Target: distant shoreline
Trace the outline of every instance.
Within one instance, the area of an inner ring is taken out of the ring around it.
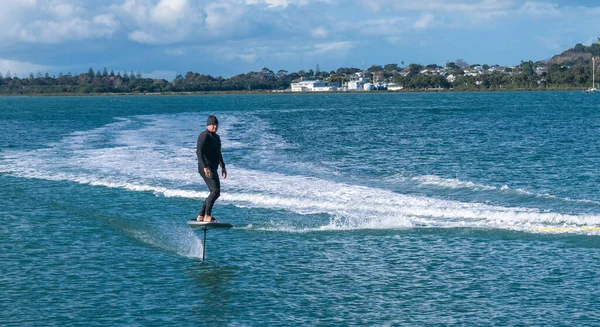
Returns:
[[[534,92],[555,91],[578,91],[585,92],[585,89],[579,88],[559,88],[533,89],[524,88],[520,89],[483,89],[461,90],[450,89],[430,90],[421,89],[392,91],[385,90],[367,91],[339,91],[317,92],[303,92],[281,91],[268,91],[264,90],[248,91],[210,91],[188,92],[171,92],[141,93],[137,92],[119,93],[51,93],[29,94],[0,94],[0,97],[67,97],[71,96],[75,97],[79,96],[83,97],[94,96],[172,96],[176,95],[180,96],[191,95],[248,95],[259,94],[266,95],[270,94],[272,95],[279,94],[283,95],[296,94],[390,94],[413,93],[461,93],[484,92],[519,92],[530,91]]]
[[[595,89],[595,73],[600,71],[596,65],[595,56],[600,56],[600,41],[588,47],[578,44],[573,48],[547,61],[524,61],[512,67],[498,65],[476,64],[470,65],[460,58],[443,66],[435,64],[424,65],[413,63],[405,65],[392,63],[383,65],[373,65],[369,68],[341,67],[330,72],[310,69],[291,73],[286,70],[273,71],[266,67],[259,71],[252,71],[225,78],[221,76],[216,77],[191,71],[176,75],[174,79],[146,78],[139,72],[115,72],[106,68],[95,71],[91,66],[87,72],[76,74],[71,73],[55,75],[30,72],[29,77],[12,76],[8,71],[4,77],[0,72],[0,96],[67,96],[174,95],[257,94],[290,93],[294,91],[313,91],[330,93],[355,92],[386,92],[473,92],[587,90]]]

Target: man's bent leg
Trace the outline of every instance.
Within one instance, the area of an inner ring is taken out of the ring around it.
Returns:
[[[207,221],[207,217],[209,222],[212,217],[211,212],[212,212],[212,208],[215,202],[220,196],[220,182],[217,171],[216,169],[211,169],[211,176],[210,178],[205,175],[203,170],[199,169],[200,173],[208,187],[210,192],[209,196],[205,200],[202,209],[200,213],[201,214],[205,213],[204,214],[204,220]],[[200,220],[200,215],[199,215],[197,220]]]

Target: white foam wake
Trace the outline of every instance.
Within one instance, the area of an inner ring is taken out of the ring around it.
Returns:
[[[242,208],[260,208],[303,215],[315,215],[313,227],[299,227],[298,230],[331,230],[408,228],[417,227],[448,228],[465,227],[534,230],[551,226],[556,228],[547,232],[569,232],[575,229],[561,230],[557,228],[600,227],[600,216],[549,212],[539,209],[498,206],[400,194],[393,191],[299,175],[276,173],[244,168],[234,163],[229,165],[229,178],[222,181],[223,191],[220,201]],[[201,122],[185,114],[172,116],[161,115],[130,117],[94,130],[74,133],[47,148],[30,151],[16,150],[2,153],[0,171],[25,178],[67,181],[139,192],[152,192],[158,196],[203,199],[206,195],[205,186],[196,172],[195,152],[195,139]],[[494,187],[437,178],[429,175],[423,182],[448,186],[480,188],[488,191]],[[234,139],[235,151],[258,147],[244,143],[244,138],[225,128],[220,131],[224,139]],[[236,117],[220,115],[224,126],[229,126],[227,122],[252,125],[256,119],[252,117]],[[274,136],[261,141],[259,149],[264,156],[270,153],[264,149],[277,148],[268,142],[281,142]],[[585,233],[592,234],[597,233],[589,228]]]
[[[455,189],[468,189],[478,191],[482,190],[485,191],[498,191],[517,194],[525,195],[539,198],[554,199],[567,202],[586,203],[591,204],[600,205],[600,202],[586,199],[576,199],[561,197],[546,193],[537,193],[518,188],[512,188],[507,185],[497,186],[486,185],[472,182],[473,181],[464,181],[457,178],[453,179],[449,178],[444,178],[432,175],[425,175],[423,176],[417,176],[410,178],[414,181],[416,181],[424,185],[429,185],[442,188]]]

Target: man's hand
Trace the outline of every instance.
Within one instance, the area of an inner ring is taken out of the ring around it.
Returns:
[[[225,179],[227,178],[227,171],[225,167],[222,167],[222,178]]]
[[[212,176],[211,172],[209,168],[205,167],[204,170],[204,174],[205,172],[206,177],[211,178]]]

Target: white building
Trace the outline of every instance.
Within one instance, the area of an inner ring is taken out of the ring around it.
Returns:
[[[324,81],[316,80],[312,81],[302,81],[295,83],[291,83],[291,92],[309,92],[330,91],[334,91],[338,89],[338,84]]]
[[[376,88],[375,84],[371,83],[365,83],[363,87],[364,90],[367,91],[376,90]]]
[[[474,70],[464,70],[464,75],[467,76],[473,77],[478,76],[482,73],[481,72]]]
[[[352,79],[352,80],[348,82],[347,87],[348,90],[364,90],[364,86],[366,82],[366,79],[362,77],[361,77],[357,79]]]
[[[403,87],[402,85],[398,85],[394,83],[391,83],[387,85],[387,90],[392,91],[398,91],[403,89]]]
[[[535,68],[535,73],[538,75],[542,75],[543,73],[547,73],[548,71],[547,67],[543,66],[540,66]]]

